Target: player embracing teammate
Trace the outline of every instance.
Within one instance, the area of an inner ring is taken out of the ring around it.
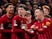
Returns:
[[[31,11],[30,10],[26,10],[26,8],[22,6],[17,7],[16,9],[17,11],[16,12],[16,16],[14,10],[15,6],[11,3],[9,3],[5,5],[6,14],[4,14],[4,15],[0,17],[0,31],[3,31],[1,32],[3,33],[0,32],[0,39],[52,39],[52,20],[50,15],[49,14],[50,8],[49,7],[44,5],[44,7],[43,5],[41,9],[41,7],[36,8],[34,12],[35,20],[32,19]],[[42,8],[43,8],[43,9],[42,10]],[[6,30],[6,31],[5,32],[5,30]]]

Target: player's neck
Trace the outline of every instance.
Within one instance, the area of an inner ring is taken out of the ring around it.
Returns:
[[[31,18],[30,20],[28,20],[27,24],[28,22],[28,24],[32,22]]]
[[[6,14],[8,18],[12,18],[13,16],[14,15],[8,13]]]
[[[42,22],[44,20],[44,16],[42,16],[41,21]]]
[[[44,20],[44,16],[43,15],[39,21],[38,19],[38,22],[42,22]]]

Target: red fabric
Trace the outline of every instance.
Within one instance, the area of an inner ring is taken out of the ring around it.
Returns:
[[[2,33],[0,33],[0,39],[2,39]]]
[[[45,18],[42,22],[38,22],[38,21],[33,24],[39,28],[37,28],[38,34],[38,39],[52,39],[51,36],[52,38],[50,30],[51,28],[50,28],[52,25],[51,24],[52,24],[51,21],[49,18]],[[47,22],[51,23],[50,25],[49,26],[46,24]],[[47,26],[49,28],[46,28],[46,29],[41,26]],[[39,29],[42,29],[40,28],[44,29],[40,31]],[[42,25],[43,24],[45,25]],[[52,30],[51,30],[51,31],[52,31]]]
[[[13,17],[12,18],[8,18],[8,17],[5,13],[1,18],[1,25],[3,22],[4,26],[3,24],[4,29],[9,29],[13,27],[11,27],[12,25],[12,21]],[[11,25],[10,25],[10,24],[11,24]]]
[[[8,22],[12,22],[12,17],[10,20],[6,14],[4,14],[1,18],[1,22],[4,23]]]
[[[12,38],[7,36],[10,35],[11,36],[10,32],[11,34],[11,30],[5,30],[5,27],[2,31],[2,39],[10,39]],[[12,17],[10,20],[6,14],[4,14],[1,18],[0,22],[1,21],[0,25],[2,22],[4,24],[8,23],[12,23]],[[7,27],[5,25],[3,26]],[[8,33],[10,34],[5,34]],[[4,33],[4,34],[3,35],[3,33]]]
[[[12,27],[15,31],[15,29],[20,29],[21,21],[21,17],[17,16],[14,16],[13,20],[12,21]],[[19,25],[17,26],[18,27],[14,26],[14,21],[15,19],[17,23],[15,23]]]
[[[34,21],[30,22],[32,23],[27,24],[27,27],[29,30],[34,23]]]
[[[17,29],[21,29],[20,25],[23,24],[25,24],[27,20],[26,18],[22,18],[17,15],[15,16],[14,17],[12,23],[12,27],[14,30]],[[14,26],[14,20],[16,20],[16,24],[18,24],[18,26],[16,26],[18,27]]]
[[[15,30],[16,36],[20,39],[21,38],[22,39],[23,38],[24,39],[24,30],[20,29],[22,28],[20,27],[21,23],[25,24],[26,23],[26,19],[24,18],[22,18],[17,15],[15,16],[14,17],[12,21],[12,27],[14,32]],[[14,21],[15,19],[17,23],[15,23],[19,25],[18,26],[14,26]]]
[[[33,33],[26,31],[25,34],[25,39],[36,39],[36,35],[35,32]],[[27,24],[27,29],[31,29],[30,28],[34,23],[34,21],[30,22],[32,23]]]
[[[12,39],[19,39],[16,35],[16,33],[12,33],[11,38]]]

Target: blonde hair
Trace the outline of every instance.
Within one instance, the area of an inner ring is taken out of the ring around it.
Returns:
[[[50,11],[50,7],[47,5],[43,5],[42,8],[45,8],[49,10],[47,11]]]

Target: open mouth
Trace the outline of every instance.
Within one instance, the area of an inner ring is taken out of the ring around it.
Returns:
[[[8,14],[12,14],[14,13],[10,13]]]

